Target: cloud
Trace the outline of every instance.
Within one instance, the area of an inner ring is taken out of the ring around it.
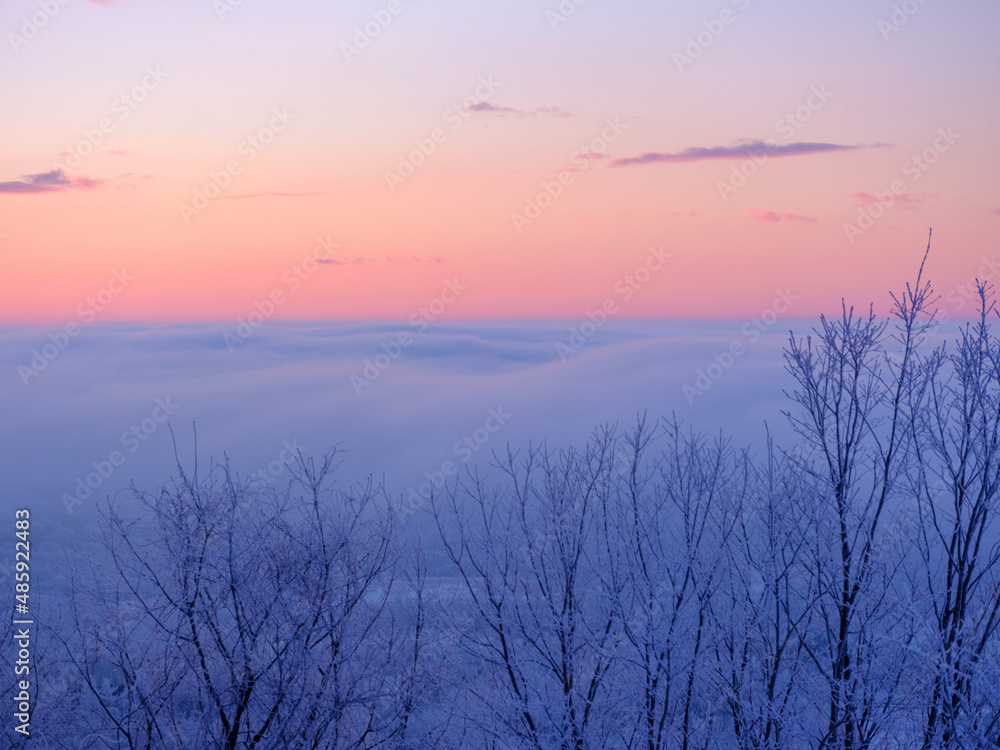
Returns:
[[[370,262],[368,259],[357,257],[358,258],[340,259],[317,259],[319,263],[327,264],[340,265],[362,264]]]
[[[939,198],[939,194],[929,193],[903,193],[898,195],[893,194],[892,199],[892,203],[902,208],[914,210],[926,201]],[[872,203],[879,202],[879,198],[867,192],[855,192],[849,196],[861,205],[871,205]]]
[[[586,152],[575,155],[574,162],[582,159],[586,163],[581,167],[572,166],[564,168],[564,171],[573,172],[581,172],[589,170],[597,162],[611,158],[604,154],[592,152]]]
[[[896,202],[900,207],[914,209],[923,203],[929,200],[937,199],[940,195],[932,193],[904,193],[896,197]]]
[[[547,116],[558,118],[574,117],[573,113],[559,107],[541,107],[531,110],[525,110],[493,104],[484,100],[468,107],[468,111],[495,115],[496,116],[512,116],[520,118],[526,117]]]
[[[79,178],[75,178],[72,182],[72,186],[77,189],[83,189],[87,190],[92,189],[96,189],[106,182],[104,179],[81,177]]]
[[[495,114],[512,114],[520,111],[513,108],[499,106],[483,101],[474,104],[468,107],[468,111],[473,112],[487,112]]]
[[[752,220],[769,223],[786,222],[817,223],[817,219],[812,217],[808,217],[787,213],[782,213],[756,208],[748,208],[748,214]]]
[[[446,259],[435,256],[432,256],[428,258],[421,258],[417,256],[386,256],[386,261],[393,263],[425,263],[438,264],[445,263]]]
[[[559,107],[539,107],[528,114],[533,114],[546,115],[558,118],[567,118],[575,116],[572,112]]]
[[[790,327],[807,332],[815,321],[785,321],[764,333],[745,358],[691,406],[681,389],[739,334],[740,321],[608,321],[577,354],[562,363],[554,345],[567,340],[570,321],[434,322],[423,332],[404,319],[398,322],[266,322],[232,355],[222,337],[235,323],[92,324],[26,389],[17,376],[0,380],[0,396],[7,418],[0,428],[8,469],[0,499],[0,516],[14,503],[45,505],[54,520],[77,524],[96,517],[96,507],[134,480],[140,488],[154,490],[175,470],[170,434],[164,425],[145,441],[90,499],[68,516],[59,499],[113,450],[122,450],[121,434],[149,416],[156,398],[168,398],[180,408],[171,419],[182,456],[193,455],[192,422],[196,422],[202,457],[231,455],[234,470],[246,477],[277,457],[283,441],[295,439],[312,456],[343,440],[347,461],[337,476],[343,483],[382,475],[394,497],[455,456],[453,444],[483,425],[490,409],[502,408],[512,419],[473,458],[487,471],[493,448],[516,450],[546,438],[554,449],[585,440],[596,426],[612,420],[628,426],[648,406],[653,416],[677,414],[709,433],[724,428],[740,446],[764,437],[763,417],[775,417],[786,404],[781,389],[787,386],[781,354]],[[48,341],[52,327],[7,326],[0,330],[0,367],[12,373]],[[404,331],[414,339],[361,397],[349,381]]]
[[[615,168],[638,165],[668,162],[679,163],[695,161],[745,159],[764,155],[774,157],[796,156],[837,151],[846,151],[870,148],[883,147],[888,144],[840,144],[816,142],[798,142],[783,144],[758,140],[738,141],[728,146],[704,147],[691,147],[675,153],[648,152],[638,156],[615,159],[608,165]]]
[[[54,170],[49,172],[27,175],[23,175],[21,180],[0,182],[0,193],[13,194],[31,194],[60,192],[72,189],[88,190],[98,188],[106,182],[102,179],[79,177],[71,179],[66,176],[63,170]]]

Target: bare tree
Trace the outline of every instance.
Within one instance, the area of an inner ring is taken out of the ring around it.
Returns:
[[[74,611],[74,628],[64,641],[71,660],[92,697],[91,711],[104,718],[99,740],[107,747],[148,748],[342,748],[401,747],[415,702],[405,686],[415,679],[420,648],[413,648],[415,618],[401,615],[411,602],[400,595],[398,550],[391,521],[376,502],[381,489],[370,484],[335,493],[327,486],[336,461],[333,451],[318,463],[299,455],[291,467],[293,481],[285,492],[262,489],[234,476],[226,464],[212,465],[205,478],[178,465],[178,478],[154,495],[135,490],[144,514],[128,520],[116,506],[108,507],[102,538],[111,568],[81,587]]]
[[[713,677],[717,639],[715,599],[726,573],[726,550],[735,521],[741,493],[748,478],[746,456],[736,456],[722,437],[712,443],[674,420],[651,426],[643,416],[624,440],[621,465],[613,495],[605,505],[611,530],[607,559],[615,564],[608,571],[613,583],[605,587],[616,594],[615,605],[624,637],[620,655],[629,668],[616,670],[617,690],[625,691],[638,710],[628,735],[621,738],[623,746],[649,749],[709,747],[713,737],[715,716],[724,705],[723,692]]]
[[[809,566],[811,548],[816,544],[816,509],[811,506],[810,486],[801,475],[796,458],[779,456],[769,440],[765,464],[755,469],[753,489],[748,502],[741,504],[737,528],[727,548],[729,574],[722,596],[727,604],[718,617],[720,679],[726,685],[734,739],[739,750],[781,750],[808,747],[822,718],[814,708],[822,701],[815,684],[816,673],[805,649],[818,621],[818,583]]]
[[[608,650],[620,627],[598,574],[601,551],[600,507],[609,494],[614,443],[612,430],[604,430],[582,452],[529,449],[523,459],[511,451],[495,465],[504,475],[503,483],[493,487],[475,473],[442,498],[432,500],[432,508],[446,555],[463,585],[466,606],[473,615],[456,624],[457,645],[464,650],[470,675],[466,683],[468,715],[483,746],[578,750],[601,747],[612,727],[604,723],[609,715],[599,710],[605,699],[605,681],[612,662]]]
[[[915,473],[920,524],[918,544],[930,608],[932,688],[927,702],[923,748],[1000,746],[1000,716],[995,709],[971,713],[973,692],[994,694],[996,682],[981,683],[974,672],[983,657],[995,655],[994,640],[1000,620],[1000,578],[998,574],[997,522],[1000,515],[1000,340],[990,331],[989,320],[994,312],[992,289],[979,281],[980,319],[960,332],[955,351],[949,354],[943,345],[927,359],[922,389],[913,395],[912,425],[918,460]]]
[[[875,585],[880,572],[875,549],[885,527],[887,511],[896,497],[911,449],[911,432],[907,427],[907,398],[919,374],[917,350],[930,324],[931,286],[922,283],[923,263],[915,285],[895,300],[896,331],[891,337],[901,350],[896,357],[887,356],[887,325],[870,312],[861,318],[845,305],[839,320],[821,317],[819,328],[803,342],[792,337],[785,352],[786,368],[796,382],[790,397],[799,409],[786,413],[792,426],[818,458],[802,467],[815,481],[816,500],[831,511],[825,539],[817,549],[815,564],[822,595],[819,602],[825,622],[824,654],[812,649],[816,664],[829,687],[827,728],[819,747],[858,750],[869,747],[878,734],[887,730],[883,722],[897,689],[901,653],[883,662],[887,672],[874,685],[859,670],[873,667],[873,657],[892,645],[892,639],[877,640],[877,627],[888,627],[893,611],[884,586]]]

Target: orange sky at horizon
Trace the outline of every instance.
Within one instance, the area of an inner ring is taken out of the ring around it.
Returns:
[[[886,311],[890,294],[915,276],[931,226],[935,232],[927,273],[943,297],[989,269],[1000,232],[1000,196],[996,180],[998,104],[987,98],[1000,57],[989,32],[1000,11],[984,1],[924,5],[894,31],[885,32],[891,2],[805,9],[793,3],[690,3],[681,10],[587,3],[554,27],[545,9],[527,0],[457,9],[431,2],[407,5],[360,51],[350,47],[385,2],[350,2],[333,9],[315,0],[293,1],[282,11],[246,3],[220,19],[209,5],[186,0],[171,8],[94,2],[67,5],[33,38],[1,48],[0,84],[14,116],[0,125],[0,254],[4,270],[0,323],[60,325],[123,268],[135,279],[99,314],[102,321],[237,320],[275,292],[285,294],[274,319],[404,320],[454,279],[469,288],[445,313],[446,319],[581,318],[610,298],[621,302],[621,317],[749,317],[771,304],[778,289],[795,291],[795,316],[837,311],[841,300]],[[619,287],[661,246],[671,257],[625,300]],[[17,0],[0,12],[0,28],[16,35],[37,6]],[[321,236],[339,244],[328,260],[290,282]],[[421,48],[438,50],[437,57],[413,57]]]

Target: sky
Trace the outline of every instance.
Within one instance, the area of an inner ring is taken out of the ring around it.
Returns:
[[[1000,6],[986,0],[812,3],[754,0],[674,3],[534,0],[323,2],[316,0],[9,0],[0,11],[0,289],[0,323],[54,325],[128,322],[238,322],[256,314],[269,321],[584,320],[610,303],[612,318],[750,318],[784,295],[795,298],[793,315],[811,316],[848,302],[887,309],[889,292],[913,277],[933,226],[929,275],[943,294],[995,273],[1000,214],[996,31]]]

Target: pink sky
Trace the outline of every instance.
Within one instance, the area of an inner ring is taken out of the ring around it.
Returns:
[[[799,296],[793,315],[811,315],[847,301],[885,306],[888,292],[912,277],[932,226],[931,278],[944,296],[980,273],[993,277],[1000,223],[997,73],[1000,54],[993,38],[1000,10],[987,0],[914,3],[913,15],[893,18],[893,3],[852,1],[822,8],[793,2],[692,2],[671,10],[641,2],[500,0],[463,6],[437,1],[237,3],[182,0],[175,2],[69,0],[50,18],[37,2],[13,0],[0,9],[0,90],[6,114],[0,122],[0,322],[49,324],[69,321],[123,269],[132,279],[98,311],[102,320],[226,320],[244,316],[276,291],[284,296],[273,316],[283,319],[404,319],[437,297],[448,279],[468,288],[445,312],[446,318],[581,318],[613,297],[625,316],[750,316],[771,305],[779,289]],[[657,246],[671,256],[625,300],[618,289]],[[327,236],[336,246],[295,283],[288,280]],[[365,23],[379,32],[361,49]]]

